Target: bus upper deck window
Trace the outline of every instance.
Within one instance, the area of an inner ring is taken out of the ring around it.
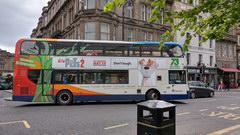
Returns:
[[[55,42],[52,46],[53,50],[54,48],[55,54],[55,55],[70,56],[78,55],[78,52],[79,48],[78,43],[74,43],[68,42],[63,43],[59,42]]]
[[[165,45],[161,51],[162,51],[162,56],[165,57],[178,57],[182,56],[182,51],[180,47],[175,45]]]
[[[140,46],[136,45],[130,45],[129,48],[129,54],[130,56],[139,57],[140,55]]]
[[[88,43],[90,44],[84,44],[80,45],[80,55],[85,56],[102,56],[103,48],[101,44],[94,44]]]
[[[172,50],[174,56],[177,57],[182,56],[182,51],[180,47],[179,46],[175,46]]]
[[[21,45],[21,54],[30,55],[35,55],[39,54],[39,47],[36,43],[35,41],[24,41]]]
[[[107,45],[106,43],[105,48],[105,56],[127,56],[128,55],[127,51],[127,47],[123,45]]]

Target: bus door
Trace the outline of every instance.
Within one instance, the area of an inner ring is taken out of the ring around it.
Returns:
[[[53,95],[54,85],[52,82],[53,74],[53,70],[49,69],[46,69],[42,70],[42,84],[43,82],[42,87],[42,95],[45,96],[51,96]]]

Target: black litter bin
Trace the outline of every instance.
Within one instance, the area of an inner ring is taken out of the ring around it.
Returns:
[[[138,115],[137,129],[137,135],[175,135],[176,133],[176,126],[175,124],[176,120],[175,105],[164,101],[156,100],[147,100],[149,101],[142,102],[137,104],[138,111]]]

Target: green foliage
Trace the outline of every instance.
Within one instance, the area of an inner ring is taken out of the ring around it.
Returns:
[[[239,23],[240,19],[240,0],[199,0],[199,4],[197,6],[193,6],[190,9],[172,13],[168,10],[166,10],[166,17],[163,22],[173,22],[174,19],[176,22],[172,28],[172,31],[166,31],[162,36],[162,40],[160,44],[170,39],[170,36],[175,35],[176,31],[180,31],[182,37],[187,31],[191,31],[194,33],[193,36],[202,35],[202,43],[210,39],[222,39],[227,36],[227,35],[235,25]],[[161,19],[161,10],[165,5],[168,0],[154,0],[152,1],[146,0],[147,2],[151,2],[151,4],[154,8],[152,10],[152,17],[148,21],[148,23],[153,23],[156,21]],[[113,0],[107,3],[105,7],[105,11],[109,11],[113,9],[115,4],[120,8],[126,0]],[[184,47],[185,51],[187,51],[189,43],[192,37],[192,35],[185,40]],[[193,5],[193,0],[188,0],[189,4]],[[177,2],[182,0],[176,0]],[[202,15],[202,18],[198,17]]]

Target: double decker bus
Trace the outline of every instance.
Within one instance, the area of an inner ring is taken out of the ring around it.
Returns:
[[[159,99],[164,100],[187,99],[188,86],[186,78],[186,61],[180,44],[169,42],[164,43],[163,49],[159,50],[159,42],[134,42],[112,41],[82,40],[46,39],[22,39],[17,42],[16,46],[14,72],[13,101],[43,102],[51,102],[65,105],[77,102],[84,101],[125,100],[150,100]]]

